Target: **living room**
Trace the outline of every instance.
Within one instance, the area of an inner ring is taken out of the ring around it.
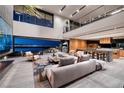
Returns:
[[[3,88],[124,88],[124,76],[123,72],[124,68],[124,31],[124,5],[4,5],[0,5],[0,41],[3,43],[0,43],[0,87]]]

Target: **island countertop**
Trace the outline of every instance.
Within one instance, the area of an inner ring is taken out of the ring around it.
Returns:
[[[114,50],[110,48],[97,48],[96,50],[100,51],[111,52]]]

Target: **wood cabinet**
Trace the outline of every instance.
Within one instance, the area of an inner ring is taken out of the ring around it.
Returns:
[[[116,59],[121,58],[119,57],[124,57],[124,50],[116,49],[114,49],[113,52],[113,58]]]
[[[92,44],[88,44],[88,46],[87,44],[88,48],[97,48],[98,46],[98,44],[94,44],[96,43]]]
[[[113,59],[117,59],[120,58],[120,50],[118,49],[113,49]]]
[[[75,39],[70,39],[69,49],[70,48],[69,50],[73,50],[80,49],[87,48],[87,42],[85,40]]]
[[[120,57],[124,57],[124,50],[120,50]]]

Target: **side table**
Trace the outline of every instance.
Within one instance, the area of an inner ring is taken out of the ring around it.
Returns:
[[[40,64],[38,64],[37,69],[38,81],[40,82],[44,80],[45,80],[45,76],[43,74],[44,69],[46,65]]]

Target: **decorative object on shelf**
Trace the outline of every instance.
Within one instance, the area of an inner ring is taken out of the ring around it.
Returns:
[[[112,40],[111,42],[111,38],[103,38],[101,39],[100,40],[100,44],[111,44]]]

